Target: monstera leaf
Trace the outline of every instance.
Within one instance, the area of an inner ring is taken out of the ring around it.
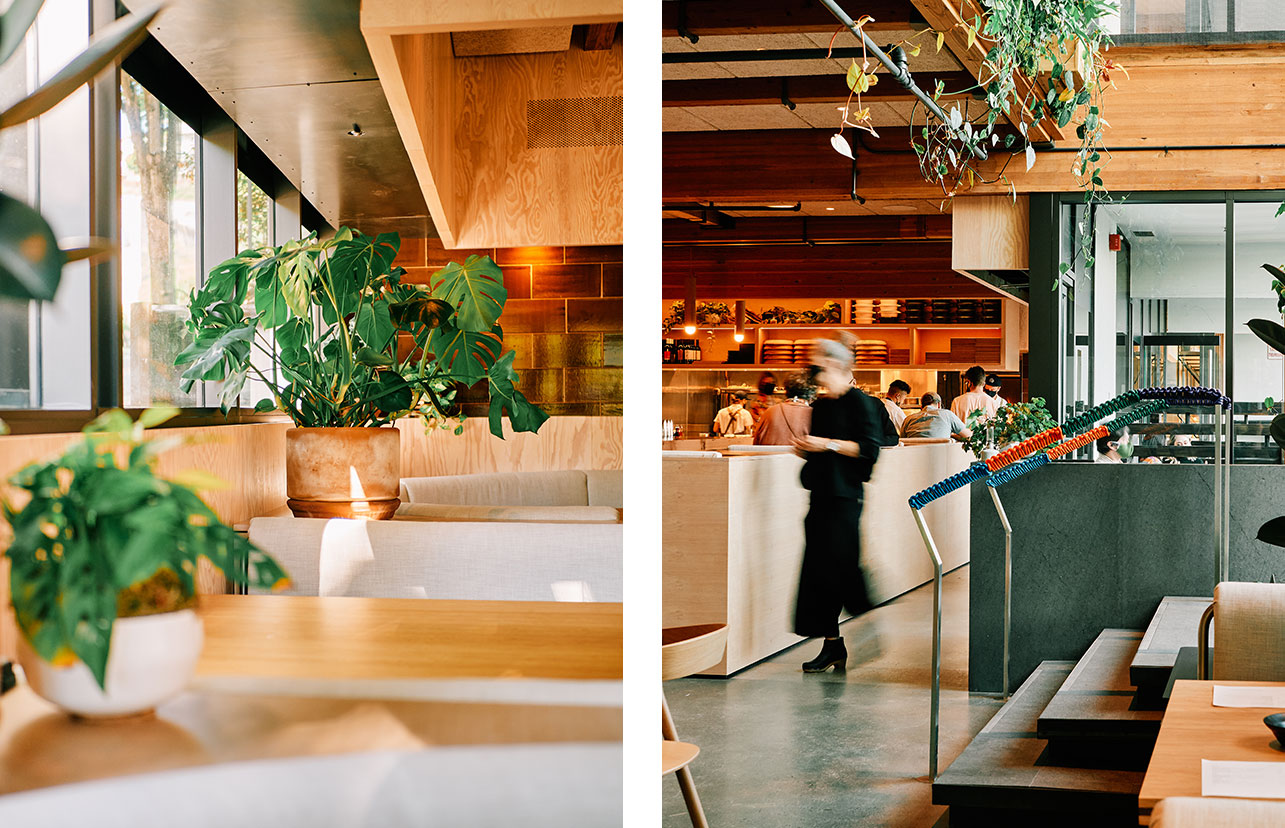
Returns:
[[[238,373],[243,384],[248,368],[252,341],[255,333],[255,322],[253,318],[246,319],[240,307],[229,302],[221,302],[207,309],[205,315],[206,323],[198,332],[193,342],[176,357],[175,365],[190,365],[182,375],[181,388],[186,394],[197,380],[234,380]]]
[[[1285,354],[1285,328],[1275,322],[1264,319],[1253,319],[1246,324],[1261,340],[1280,353]]]
[[[459,329],[449,324],[433,329],[429,341],[429,346],[440,369],[469,386],[487,377],[488,371],[499,359],[503,344],[503,332],[498,324],[486,333],[476,333]]]
[[[549,415],[526,399],[513,385],[518,378],[512,367],[515,352],[509,351],[496,361],[488,373],[490,392],[489,424],[492,434],[503,439],[502,415],[507,411],[514,432],[538,432],[539,427],[547,420]]]
[[[23,299],[52,300],[59,284],[65,257],[59,248],[49,225],[36,210],[0,192],[0,295]]]
[[[488,256],[469,255],[463,265],[452,262],[434,274],[429,283],[432,295],[449,303],[457,309],[457,317],[454,324],[461,330],[478,333],[489,331],[499,318],[507,298],[507,290],[503,283],[502,271]]]
[[[413,326],[422,325],[430,330],[449,323],[456,310],[444,300],[430,298],[424,294],[390,305],[391,320],[401,329],[409,329]]]

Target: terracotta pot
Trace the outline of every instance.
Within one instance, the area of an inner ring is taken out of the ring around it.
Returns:
[[[391,517],[399,505],[400,465],[400,433],[395,427],[383,428],[296,428],[286,431],[287,449],[286,463],[288,506],[297,517],[332,517],[386,519]]]
[[[113,626],[104,690],[99,687],[88,667],[79,660],[68,666],[57,667],[39,657],[20,634],[18,645],[18,658],[31,689],[45,699],[74,714],[85,717],[114,717],[145,713],[180,692],[193,674],[203,645],[203,625],[195,611],[187,609],[176,612],[137,617],[117,618]]]

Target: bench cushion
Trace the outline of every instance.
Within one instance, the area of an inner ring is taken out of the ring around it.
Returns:
[[[590,506],[586,474],[581,470],[566,471],[510,472],[406,478],[401,481],[402,501],[408,503],[424,503],[491,506]]]
[[[622,523],[622,509],[603,506],[477,506],[422,503],[408,503],[399,507],[396,514],[396,520],[487,522],[568,523]]]

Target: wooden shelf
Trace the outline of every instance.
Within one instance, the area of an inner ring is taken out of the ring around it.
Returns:
[[[662,364],[662,370],[718,370],[741,371],[767,371],[802,370],[807,368],[807,363],[737,364],[703,362],[701,363],[675,364]],[[854,365],[854,370],[859,371],[888,370],[914,370],[965,371],[975,363],[933,363],[929,364],[882,364],[863,366]]]

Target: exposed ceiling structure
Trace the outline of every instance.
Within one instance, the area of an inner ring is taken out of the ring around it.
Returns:
[[[360,31],[359,0],[171,0],[150,32],[197,80],[330,224],[348,223],[366,226],[365,218],[380,218],[379,230],[394,229],[411,236],[435,236],[429,214]],[[354,124],[360,125],[361,136],[348,135]],[[143,0],[125,0],[127,6],[141,5]]]

